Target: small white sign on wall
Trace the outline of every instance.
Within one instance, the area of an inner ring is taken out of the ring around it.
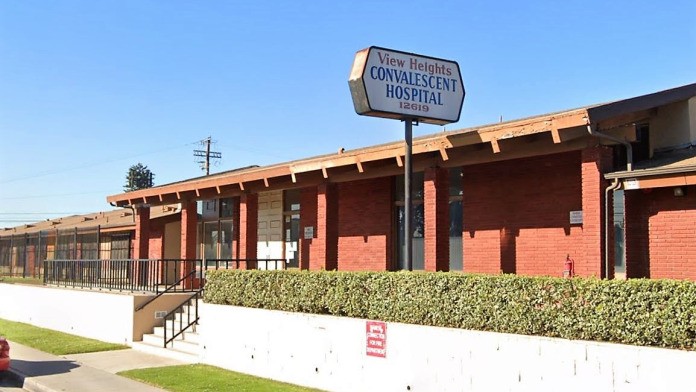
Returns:
[[[304,227],[304,239],[310,239],[314,238],[314,227],[312,226],[306,226],[308,227]]]
[[[623,181],[624,189],[629,190],[641,189],[639,183],[637,179],[627,179]]]
[[[570,220],[570,224],[583,224],[583,212],[584,211],[581,210],[577,211],[570,211],[569,216]]]

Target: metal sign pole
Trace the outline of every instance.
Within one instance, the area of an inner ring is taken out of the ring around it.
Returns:
[[[404,209],[404,232],[405,246],[404,257],[407,270],[411,271],[413,266],[412,261],[412,237],[413,233],[412,216],[412,204],[411,200],[412,188],[412,167],[411,163],[412,151],[412,131],[413,119],[409,117],[405,119],[405,138],[406,146],[404,170],[405,168],[404,179],[405,204]]]

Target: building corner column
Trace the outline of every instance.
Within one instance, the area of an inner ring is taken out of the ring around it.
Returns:
[[[147,205],[140,205],[135,207],[135,234],[133,251],[134,255],[132,256],[136,259],[147,259],[149,256],[150,221],[150,207]]]
[[[604,265],[605,246],[604,241],[605,236],[604,229],[605,210],[604,206],[605,192],[608,182],[603,176],[611,167],[612,161],[612,151],[609,147],[597,145],[583,149],[581,155],[582,203],[583,218],[582,231],[583,251],[580,257],[574,258],[575,264],[575,271],[576,275],[605,278]],[[613,264],[610,260],[610,275],[613,275]]]
[[[425,243],[424,260],[424,266],[426,271],[449,271],[449,179],[448,170],[444,168],[433,167],[425,169],[424,178],[424,218],[425,228],[424,239]]]
[[[180,258],[182,259],[179,271],[179,279],[183,278],[192,272],[196,268],[195,261],[196,257],[197,235],[197,219],[198,221],[197,204],[195,201],[183,201],[181,204],[181,233]],[[183,284],[188,288],[192,287],[193,279],[189,279]]]
[[[239,213],[239,253],[240,259],[245,260],[257,259],[258,231],[258,194],[245,193],[240,196]],[[247,261],[245,264],[247,269],[256,267]]]

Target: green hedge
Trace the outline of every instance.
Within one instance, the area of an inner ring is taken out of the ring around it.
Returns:
[[[626,281],[577,278],[571,279],[509,275],[486,276],[449,273],[389,272],[281,271],[218,270],[208,272],[205,299],[209,303],[342,316],[436,326],[586,340],[605,341],[636,345],[656,346],[696,350],[696,282],[660,280],[630,280]]]

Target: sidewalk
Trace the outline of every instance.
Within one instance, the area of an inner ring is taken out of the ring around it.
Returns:
[[[10,371],[25,381],[23,387],[27,391],[40,392],[121,392],[125,391],[140,392],[155,392],[164,390],[114,374],[119,371],[142,368],[177,365],[184,364],[179,361],[149,354],[130,349],[84,354],[67,355],[62,357],[42,352],[11,341],[11,366]]]

